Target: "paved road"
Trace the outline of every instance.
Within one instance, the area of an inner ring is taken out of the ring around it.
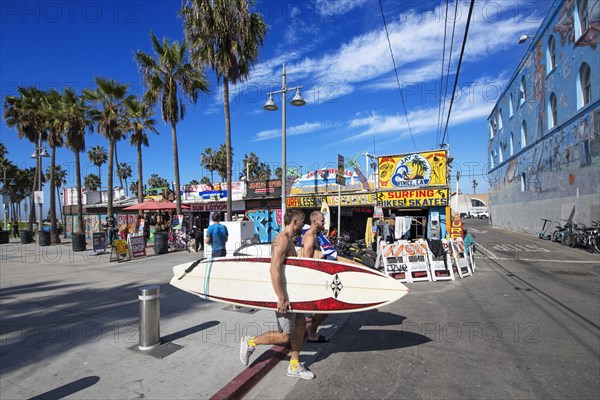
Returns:
[[[424,282],[408,285],[414,292],[400,301],[377,311],[352,314],[310,367],[317,376],[316,380],[296,382],[292,384],[271,372],[246,398],[330,399],[465,398],[522,399],[597,399],[600,392],[600,292],[599,288],[600,258],[582,250],[568,248],[529,236],[496,229],[489,226],[486,220],[471,220],[465,224],[476,236],[482,251],[479,255],[477,273],[472,277],[452,282]]]

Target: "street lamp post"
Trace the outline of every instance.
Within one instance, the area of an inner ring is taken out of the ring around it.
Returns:
[[[38,191],[41,192],[42,190],[42,157],[50,157],[46,150],[42,145],[41,135],[38,140],[38,145],[35,150],[31,157],[37,159],[38,167]],[[39,212],[38,235],[42,228],[42,211],[43,201],[38,201]]]
[[[282,69],[282,86],[281,90],[270,92],[268,93],[269,97],[263,108],[268,111],[275,111],[279,109],[273,100],[273,94],[282,93],[282,202],[281,206],[282,212],[282,220],[285,215],[286,211],[287,174],[286,161],[286,94],[289,91],[296,90],[296,94],[290,103],[295,106],[304,106],[306,103],[300,93],[301,86],[292,87],[288,88],[286,82],[286,68],[284,63]]]

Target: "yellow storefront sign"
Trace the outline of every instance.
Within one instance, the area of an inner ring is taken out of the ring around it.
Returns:
[[[387,156],[378,157],[379,171],[379,189],[396,190],[411,187],[438,186],[447,184],[447,152],[444,150],[433,151]]]
[[[377,193],[377,206],[385,208],[425,207],[438,206],[446,206],[448,203],[448,188],[436,189],[418,189],[394,191],[385,191]]]
[[[362,194],[344,194],[340,197],[334,195],[324,196],[306,196],[290,197],[286,198],[286,206],[292,208],[320,208],[323,201],[326,201],[330,207],[337,207],[341,200],[341,207],[362,206],[374,205],[376,201],[376,197],[374,193],[364,193]]]

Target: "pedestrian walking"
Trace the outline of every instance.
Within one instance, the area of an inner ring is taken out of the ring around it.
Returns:
[[[196,216],[194,224],[193,229],[195,244],[195,252],[197,253],[200,247],[201,250],[202,246],[202,244],[201,246],[202,240],[203,232],[201,224],[201,218]]]
[[[19,238],[19,234],[18,221],[16,220],[14,221],[13,222],[12,229],[13,237],[15,238]]]
[[[224,225],[220,224],[221,218],[221,212],[217,212],[212,215],[213,224],[209,226],[205,240],[205,244],[210,244],[212,247],[212,257],[222,257],[226,256],[226,243],[228,240],[228,233],[227,229]]]
[[[299,356],[304,339],[306,314],[293,312],[284,287],[284,275],[283,266],[287,257],[297,257],[293,238],[301,233],[304,222],[304,213],[297,210],[288,210],[284,217],[284,230],[275,237],[272,246],[271,266],[270,271],[273,288],[278,300],[276,316],[278,331],[270,331],[256,337],[246,336],[242,337],[240,345],[240,360],[243,365],[248,365],[251,356],[258,345],[269,345],[280,344],[291,341],[291,352],[290,361],[287,371],[287,376],[304,379],[312,379],[316,376],[305,367],[303,363],[299,363]]]

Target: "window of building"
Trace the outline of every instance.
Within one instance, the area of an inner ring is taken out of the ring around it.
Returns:
[[[492,121],[492,119],[490,119],[489,123],[488,121],[489,129],[489,139],[492,140],[494,136],[494,131]]]
[[[575,32],[575,37],[578,38],[582,35],[587,31],[589,22],[588,5],[588,0],[578,0],[576,4],[576,16],[579,18],[575,18],[574,28]]]
[[[499,109],[498,112],[497,116],[498,124],[498,129],[499,131],[503,129],[502,111],[502,109]]]
[[[522,148],[526,147],[527,143],[527,126],[526,121],[523,121],[521,129],[521,148]]]
[[[525,192],[526,190],[526,175],[524,171],[521,175],[521,192]]]
[[[512,118],[514,113],[513,112],[513,95],[511,92],[509,99],[509,118]]]
[[[557,124],[557,99],[555,94],[551,93],[549,97],[548,106],[548,129],[550,129],[554,128]]]
[[[473,198],[471,201],[472,207],[485,207],[486,205],[485,203],[478,199]]]
[[[498,151],[499,163],[503,163],[503,143],[500,143]]]
[[[511,157],[514,153],[514,144],[513,133],[511,130],[509,141],[509,147],[510,155]]]
[[[490,170],[494,168],[494,166],[495,166],[493,153],[491,154],[490,155]]]
[[[551,34],[549,38],[546,58],[547,60],[547,74],[549,73],[555,68],[556,64],[556,42],[554,37],[555,36]]]
[[[522,106],[525,102],[527,94],[526,91],[526,80],[525,76],[522,76],[521,81],[519,95],[520,99],[519,104],[519,106]]]
[[[582,64],[579,70],[579,78],[576,83],[577,87],[577,105],[578,109],[584,106],[590,102],[592,97],[591,89],[590,68],[587,63],[582,63]]]

